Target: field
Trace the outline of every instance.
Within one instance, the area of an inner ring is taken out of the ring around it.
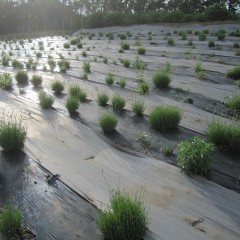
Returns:
[[[60,173],[61,181],[100,209],[109,199],[109,190],[118,186],[136,190],[144,188],[147,206],[149,206],[150,226],[146,239],[239,239],[240,218],[239,214],[240,188],[240,152],[232,150],[232,145],[215,146],[212,156],[212,163],[205,176],[199,177],[185,175],[177,166],[178,146],[180,142],[192,139],[196,134],[205,140],[209,124],[213,121],[219,121],[229,126],[233,124],[239,128],[239,115],[240,107],[232,108],[227,103],[229,99],[240,94],[239,87],[240,72],[235,80],[227,74],[228,70],[240,64],[239,50],[240,38],[232,35],[240,26],[236,24],[208,25],[139,25],[127,27],[112,27],[79,31],[70,36],[56,36],[25,40],[1,41],[2,57],[1,74],[9,73],[12,78],[12,86],[10,90],[0,89],[0,107],[1,115],[21,114],[27,127],[27,137],[24,149],[25,154],[53,173]],[[176,106],[181,112],[181,121],[175,128],[162,130],[163,125],[157,130],[150,125],[151,113],[155,106]],[[106,112],[111,113],[114,109],[118,122],[115,130],[111,132],[104,132],[99,125],[99,118]],[[73,87],[80,86],[79,106],[70,114],[64,105]],[[53,105],[46,109],[40,107],[38,95],[42,90],[54,97]],[[162,71],[170,78],[169,86],[154,85],[153,76]],[[123,96],[126,102],[122,110],[114,107],[113,96]],[[28,73],[28,79],[26,83],[17,80],[15,76],[20,67]],[[64,91],[59,94],[54,94],[51,88],[56,79],[64,85]],[[131,106],[137,102],[144,103],[143,114],[136,115]],[[100,106],[98,96],[102,93],[106,93],[110,99],[105,106]],[[201,224],[191,226],[192,221],[200,218],[204,220]],[[33,75],[41,76],[41,81],[37,84],[34,80]],[[0,169],[0,176],[4,179],[4,171]],[[9,59],[8,64],[4,64],[3,59]],[[66,235],[63,239],[73,239]],[[34,226],[30,225],[34,232]]]

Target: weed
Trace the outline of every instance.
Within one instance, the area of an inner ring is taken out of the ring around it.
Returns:
[[[15,59],[13,60],[12,61],[12,66],[13,68],[22,69],[23,68],[23,64],[17,60]]]
[[[215,47],[215,42],[212,40],[211,39],[208,43],[208,46],[211,47]]]
[[[240,152],[240,146],[239,142],[240,136],[240,125],[236,123],[230,124],[230,125],[223,122],[217,121],[211,121],[213,122],[209,123],[208,128],[206,132],[207,139],[211,142],[215,144],[217,146],[223,147],[227,147],[231,150],[235,152]]]
[[[128,59],[123,59],[122,62],[124,66],[124,67],[129,68],[130,64],[130,60]]]
[[[43,53],[40,52],[36,53],[36,57],[39,58],[43,57],[42,56],[42,54]]]
[[[235,50],[235,54],[236,56],[240,56],[240,48],[239,48]]]
[[[81,49],[83,47],[82,43],[78,43],[77,46],[78,49]]]
[[[233,48],[240,48],[240,44],[238,42],[234,42],[233,44]]]
[[[99,124],[103,131],[106,132],[111,132],[116,128],[118,121],[118,119],[116,115],[111,113],[105,113],[101,115],[99,119]]]
[[[8,239],[12,238],[15,239],[15,237],[19,234],[21,227],[22,218],[22,214],[20,210],[13,206],[9,205],[5,207],[2,213],[0,213],[0,232],[2,236],[7,238]]]
[[[121,191],[119,189],[111,192],[110,205],[108,209],[104,211],[100,211],[100,213],[98,217],[97,224],[105,239],[118,240],[124,240],[128,239],[135,240],[141,240],[144,238],[147,228],[148,224],[148,220],[146,208],[140,196],[135,195],[135,196],[127,192]]]
[[[169,156],[173,154],[173,149],[169,146],[164,146],[162,149],[162,154],[163,152],[164,156]]]
[[[86,73],[90,73],[90,63],[88,62],[84,62],[83,64],[83,68],[82,66],[84,72]]]
[[[151,111],[149,117],[151,125],[154,129],[163,131],[173,129],[177,127],[180,121],[182,116],[181,112],[179,108],[174,106],[157,106]]]
[[[103,59],[103,63],[107,64],[108,62],[108,60],[105,56]]]
[[[28,82],[28,77],[27,73],[21,70],[19,70],[16,74],[15,76],[16,80],[19,84],[24,84]]]
[[[6,54],[2,54],[2,56],[1,61],[3,66],[8,66],[9,64],[10,59]]]
[[[147,133],[143,132],[139,133],[137,133],[136,138],[137,142],[142,146],[146,148],[149,148],[153,146],[153,143],[152,138],[147,135]]]
[[[4,118],[3,116],[0,120],[0,145],[4,152],[5,151],[12,151],[23,148],[26,138],[27,132],[26,128],[23,123],[23,120],[21,116],[15,116],[13,114],[8,118]]]
[[[63,46],[65,49],[69,49],[70,48],[70,44],[67,42],[63,44]]]
[[[126,84],[126,79],[125,78],[121,78],[119,81],[119,85],[121,88],[125,88]]]
[[[161,70],[157,72],[153,75],[153,82],[157,88],[168,88],[171,81],[171,79],[168,72],[169,71]]]
[[[171,38],[168,38],[167,42],[169,46],[174,46],[175,45],[175,41]]]
[[[238,81],[235,81],[235,85],[239,88],[240,88],[240,80],[236,80]]]
[[[114,83],[114,78],[113,74],[109,73],[108,73],[105,79],[106,84],[111,85]]]
[[[4,73],[0,75],[0,88],[4,90],[11,90],[12,88],[12,78],[10,74],[8,73]]]
[[[34,74],[31,79],[31,81],[30,79],[31,83],[35,86],[33,87],[39,87],[42,83],[42,77],[38,75]]]
[[[130,49],[130,45],[129,44],[125,42],[121,42],[121,44],[120,44],[122,49],[125,50],[129,50]]]
[[[235,111],[240,111],[240,95],[236,95],[234,96],[229,98],[224,102],[226,106],[227,106],[231,109]]]
[[[112,102],[113,111],[117,113],[122,111],[126,104],[126,100],[121,96],[117,94],[115,94],[112,99],[111,104]]]
[[[207,76],[206,75],[201,62],[198,60],[197,60],[195,64],[195,72],[197,76],[197,78],[202,79],[203,79]]]
[[[135,59],[135,63],[134,61],[133,67],[137,70],[144,70],[146,68],[147,64],[141,59],[137,56]]]
[[[240,66],[237,66],[233,67],[229,69],[228,68],[227,75],[227,76],[231,78],[236,80],[240,79]]]
[[[132,111],[138,116],[142,116],[144,112],[145,108],[145,103],[142,101],[135,101],[132,105]]]
[[[56,79],[56,80],[53,81],[51,85],[51,88],[52,90],[56,95],[61,94],[64,89],[64,85],[63,82],[60,81]]]
[[[67,100],[66,101],[65,106],[67,109],[70,115],[72,115],[76,114],[76,112],[79,107],[79,102],[78,98],[77,98],[74,96],[70,96],[72,95],[68,96]]]
[[[137,87],[137,92],[142,95],[144,95],[148,93],[150,88],[148,83],[146,81],[142,81],[141,83],[140,81],[138,88]]]
[[[137,50],[138,54],[140,55],[144,55],[146,51],[147,50],[143,47],[139,47]]]
[[[204,33],[200,33],[198,34],[199,40],[200,41],[205,41],[206,39],[206,35]]]
[[[179,168],[180,166],[181,171],[185,172],[187,174],[191,174],[206,175],[209,169],[211,161],[211,155],[214,149],[214,145],[211,143],[205,142],[204,140],[197,136],[195,136],[192,140],[188,141],[184,141],[179,144],[178,147],[177,160]]]
[[[83,57],[87,57],[87,52],[85,51],[83,51],[82,54]]]
[[[53,72],[56,66],[56,62],[54,60],[50,59],[48,60],[48,64],[50,68],[51,72]]]
[[[54,100],[53,96],[52,96],[48,94],[42,90],[39,93],[38,98],[39,96],[39,103],[40,107],[44,109],[48,109],[51,108],[54,102]]]
[[[98,104],[101,106],[106,106],[109,100],[109,98],[108,94],[103,92],[104,93],[98,93],[97,100]]]

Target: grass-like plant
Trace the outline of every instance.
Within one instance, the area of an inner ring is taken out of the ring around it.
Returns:
[[[121,42],[121,48],[124,50],[129,50],[130,49],[130,45],[129,44],[125,42]]]
[[[181,170],[187,174],[189,174],[206,175],[210,167],[211,161],[211,155],[214,149],[214,145],[205,141],[201,138],[197,136],[195,136],[192,140],[188,141],[184,141],[182,142],[178,145],[177,160],[178,165]]]
[[[19,235],[21,229],[22,215],[21,211],[17,208],[13,206],[9,205],[5,207],[2,213],[0,213],[0,233],[4,238],[9,239],[17,239],[19,238],[14,238],[18,235]]]
[[[41,52],[37,52],[36,55],[37,58],[41,58],[42,57],[42,53]]]
[[[141,59],[137,56],[135,59],[135,63],[134,61],[133,67],[137,70],[144,70],[146,68],[147,64]]]
[[[66,60],[63,59],[58,62],[59,69],[60,67],[60,72],[65,73],[66,73],[66,71],[70,69],[70,62]]]
[[[54,97],[52,95],[48,94],[42,90],[39,93],[38,97],[39,99],[39,103],[40,107],[44,109],[48,109],[51,108],[54,102]]]
[[[206,76],[206,74],[201,62],[202,61],[197,60],[195,64],[195,72],[197,76],[197,78],[202,79],[204,79]]]
[[[103,92],[102,93],[98,93],[97,100],[98,104],[101,106],[106,106],[109,100],[109,97],[107,93]]]
[[[105,239],[118,240],[140,240],[144,239],[145,233],[146,233],[149,221],[148,220],[148,216],[145,205],[140,194],[133,195],[128,192],[119,189],[111,192],[110,205],[106,210],[100,212],[97,220],[97,224]]]
[[[32,80],[30,80],[34,87],[39,87],[42,83],[42,77],[39,75],[34,74],[31,79]]]
[[[236,80],[240,79],[240,64],[239,66],[231,67],[232,68],[228,69],[227,74],[227,76],[231,78]]]
[[[79,99],[75,97],[70,95],[70,97],[69,95],[66,101],[65,106],[67,109],[70,115],[72,115],[76,114],[76,112],[79,107]]]
[[[65,49],[69,49],[70,48],[70,44],[67,42],[66,41],[63,45],[63,46]]]
[[[57,95],[61,94],[64,89],[64,85],[63,82],[56,79],[56,80],[53,81],[51,85],[51,88],[53,92]]]
[[[144,112],[145,108],[145,103],[142,101],[135,101],[132,105],[132,111],[138,116],[142,116]]]
[[[212,40],[211,39],[208,43],[208,46],[211,47],[215,47],[215,42]]]
[[[233,48],[240,48],[240,44],[238,42],[234,42],[233,44]]]
[[[129,68],[130,64],[131,64],[129,59],[123,59],[122,62],[124,66],[124,67]]]
[[[56,62],[54,60],[50,59],[48,60],[48,64],[50,68],[51,72],[53,72],[56,66]]]
[[[171,81],[171,79],[168,72],[169,71],[161,70],[157,72],[153,75],[153,82],[157,88],[168,88]]]
[[[105,80],[106,84],[111,85],[114,83],[114,77],[112,73],[108,73],[105,78]]]
[[[136,91],[138,91],[136,92],[142,95],[146,95],[145,94],[149,93],[149,89],[150,89],[149,85],[146,81],[142,80],[144,81],[139,82],[139,84]]]
[[[0,75],[0,88],[4,90],[11,90],[12,88],[12,78],[10,74],[8,73],[2,73],[4,74]]]
[[[116,128],[118,121],[118,119],[116,115],[112,113],[104,113],[100,116],[99,120],[99,124],[103,131],[106,132],[111,132]]]
[[[115,94],[112,99],[111,103],[112,103],[113,110],[114,112],[118,112],[122,111],[126,104],[126,100],[121,96],[117,94]]]
[[[143,47],[139,47],[137,50],[138,54],[140,55],[144,55],[146,51],[147,50]]]
[[[240,48],[237,48],[235,51],[235,55],[238,56],[240,56]]]
[[[174,46],[175,45],[175,41],[171,38],[169,38],[168,37],[167,42],[169,46]]]
[[[125,88],[126,84],[126,79],[122,77],[119,81],[119,85],[121,88]]]
[[[78,49],[80,49],[84,46],[83,45],[82,43],[78,43],[77,46]]]
[[[231,109],[235,111],[240,111],[240,95],[235,95],[229,98],[225,101],[225,105],[229,107]]]
[[[213,121],[209,123],[208,128],[206,132],[207,140],[213,143],[217,146],[224,147],[226,147],[235,152],[240,152],[240,146],[239,142],[240,136],[240,125],[236,123],[232,124],[227,124],[223,122],[217,121]]]
[[[139,132],[138,134],[137,132],[136,139],[136,140],[142,147],[147,148],[153,147],[154,145],[153,139],[148,135],[146,134],[148,133],[143,132]]]
[[[172,106],[157,106],[151,111],[149,117],[150,123],[153,128],[157,130],[164,131],[173,129],[177,127],[181,120],[182,114],[181,115],[181,111],[178,107]]]
[[[1,62],[3,66],[9,66],[9,63],[10,59],[6,54],[2,54]]]
[[[206,35],[204,33],[200,33],[198,34],[199,40],[200,41],[205,41],[206,39]]]
[[[70,86],[68,91],[69,95],[74,97],[78,99],[78,100],[82,102],[86,101],[87,95],[85,91],[78,85],[74,85]]]
[[[90,73],[90,63],[88,62],[84,62],[83,64],[83,68],[82,66],[84,72],[86,73]]]
[[[12,66],[13,68],[22,69],[23,68],[23,64],[16,59],[13,59],[12,62]]]
[[[108,58],[104,57],[103,59],[103,63],[107,64],[108,60]]]
[[[16,80],[19,84],[26,84],[28,81],[28,76],[26,72],[25,71],[19,70],[19,72],[18,70],[15,76]]]
[[[165,156],[169,156],[173,154],[173,149],[169,146],[167,145],[162,148],[162,152],[164,155]]]

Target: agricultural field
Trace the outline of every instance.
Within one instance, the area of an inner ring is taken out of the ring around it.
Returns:
[[[51,195],[46,201],[51,205],[55,199],[67,214],[67,207],[64,203],[65,193],[70,199],[71,213],[65,218],[59,212],[54,221],[60,222],[50,239],[102,239],[92,220],[96,218],[97,210],[109,202],[109,190],[119,186],[130,190],[143,191],[149,217],[149,226],[146,239],[239,239],[240,233],[240,121],[240,30],[238,24],[221,24],[209,25],[193,24],[169,25],[142,25],[81,30],[69,36],[54,36],[25,39],[2,40],[0,44],[1,54],[0,77],[0,111],[2,120],[9,118],[20,121],[27,133],[25,145],[21,157],[1,154],[0,180],[7,182],[8,190],[5,197],[0,198],[1,205],[10,199],[18,205],[25,204],[21,209],[27,213],[28,199],[23,202],[21,197],[12,198],[13,191],[21,191],[20,183],[14,185],[4,174],[9,171],[10,176],[19,176],[28,187],[24,191],[30,200],[37,201],[29,192],[36,191],[43,199],[44,181],[40,178],[49,172],[60,175],[59,188],[63,195],[58,196],[58,185],[46,186]],[[20,158],[20,169],[27,169],[36,186],[28,186],[27,181],[19,172],[13,174],[6,159],[15,164],[16,158]],[[38,236],[42,228],[33,223],[34,219],[31,213],[24,218],[32,232]],[[78,214],[83,216],[84,227],[76,232],[72,225]],[[44,217],[51,222],[47,212],[52,209],[43,200]],[[78,197],[82,207],[76,206]],[[71,233],[63,235],[64,229]]]

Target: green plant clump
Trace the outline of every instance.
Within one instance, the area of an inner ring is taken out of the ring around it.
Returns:
[[[162,154],[163,152],[164,156],[169,156],[173,154],[173,149],[169,146],[164,146],[162,149]]]
[[[16,80],[19,84],[26,84],[28,81],[28,77],[27,73],[21,70],[19,70],[16,74],[15,76]]]
[[[203,33],[199,33],[199,35],[198,36],[200,41],[205,41],[206,39],[206,35]]]
[[[149,93],[149,88],[150,90],[149,84],[145,81],[144,80],[140,82],[138,87],[136,91],[137,91],[139,94],[144,95],[148,93]]]
[[[65,105],[70,115],[72,115],[76,114],[76,112],[79,107],[79,102],[78,98],[75,97],[70,95],[67,99]]]
[[[22,69],[23,68],[23,64],[17,60],[15,59],[13,60],[12,61],[12,66],[13,68]]]
[[[204,79],[206,76],[206,74],[203,67],[201,62],[198,60],[197,60],[195,64],[195,72],[197,76],[197,78],[202,79]]]
[[[171,81],[171,79],[168,72],[164,70],[161,70],[157,72],[153,75],[153,82],[157,88],[168,88]]]
[[[125,88],[126,84],[126,79],[125,78],[121,78],[119,81],[119,85],[121,88]]]
[[[132,109],[134,113],[138,116],[142,116],[144,112],[145,108],[145,103],[142,101],[135,101],[132,105]]]
[[[51,108],[54,102],[54,97],[48,94],[42,90],[39,93],[38,98],[39,96],[39,104],[43,109],[47,109]]]
[[[164,131],[173,129],[177,127],[181,120],[182,115],[180,110],[178,107],[172,106],[157,106],[151,111],[149,117],[150,123],[153,128],[157,130]]]
[[[128,59],[123,59],[122,62],[124,66],[124,67],[129,68],[130,64],[130,60]]]
[[[208,46],[211,47],[215,47],[215,42],[212,40],[211,39],[208,43]]]
[[[114,83],[114,78],[113,74],[109,73],[108,73],[105,79],[106,84],[111,85]]]
[[[137,50],[138,54],[140,55],[144,55],[146,51],[147,50],[143,47],[139,47]]]
[[[74,97],[78,99],[81,103],[82,102],[86,101],[87,96],[86,92],[77,85],[74,85],[70,86],[70,87],[68,91],[69,95]]]
[[[83,71],[86,73],[90,73],[90,63],[88,62],[84,62],[83,65]]]
[[[179,144],[178,147],[177,159],[178,165],[182,171],[188,174],[206,175],[209,169],[211,162],[211,155],[214,149],[214,145],[211,143],[205,142],[204,140],[197,136],[195,136],[192,140],[188,141],[184,141]]]
[[[50,68],[51,72],[53,72],[56,66],[56,62],[54,60],[50,59],[48,60],[48,64]]]
[[[129,50],[130,49],[130,45],[129,44],[125,42],[121,42],[121,49],[125,50]]]
[[[240,95],[235,95],[235,96],[228,98],[226,102],[225,100],[225,105],[229,107],[231,109],[235,111],[240,111]]]
[[[107,93],[103,93],[105,92],[101,93],[98,93],[97,100],[98,104],[101,106],[106,106],[109,100],[109,95],[108,97]]]
[[[143,240],[148,226],[148,218],[146,208],[140,196],[136,195],[134,196],[131,194],[120,190],[116,190],[111,192],[110,205],[108,209],[104,211],[100,211],[100,213],[98,217],[97,222],[98,227],[104,236],[105,239],[118,240]]]
[[[174,46],[175,45],[175,41],[171,38],[170,37],[167,41],[169,46]]]
[[[34,74],[31,79],[31,81],[30,79],[31,83],[35,86],[33,87],[39,87],[42,83],[42,77],[38,75]]]
[[[240,146],[239,142],[240,136],[240,125],[236,123],[232,124],[229,125],[223,122],[217,121],[212,121],[208,126],[208,128],[206,132],[207,139],[211,142],[220,147],[226,147],[235,152],[240,152]]]
[[[8,73],[2,73],[4,74],[0,75],[0,88],[4,90],[11,90],[12,88],[12,78],[10,74]]]
[[[99,119],[99,124],[103,131],[106,132],[111,132],[116,128],[118,121],[117,116],[115,114],[109,113],[105,113],[101,115]]]
[[[17,208],[13,206],[9,205],[10,206],[6,206],[2,213],[0,213],[0,231],[1,235],[7,239],[17,239],[15,238],[20,232],[22,219],[22,215],[21,211]]]
[[[122,111],[126,104],[126,100],[124,98],[117,94],[116,93],[113,97],[111,102],[112,102],[113,111],[115,112],[119,112]]]
[[[59,94],[61,94],[64,89],[64,85],[63,82],[62,82],[58,80],[54,80],[51,85],[51,88],[54,93],[58,95]]]
[[[237,66],[233,67],[229,69],[228,68],[227,75],[227,76],[231,78],[236,80],[240,79],[240,66]]]
[[[65,49],[69,49],[70,48],[70,44],[67,42],[63,44],[63,46]]]

